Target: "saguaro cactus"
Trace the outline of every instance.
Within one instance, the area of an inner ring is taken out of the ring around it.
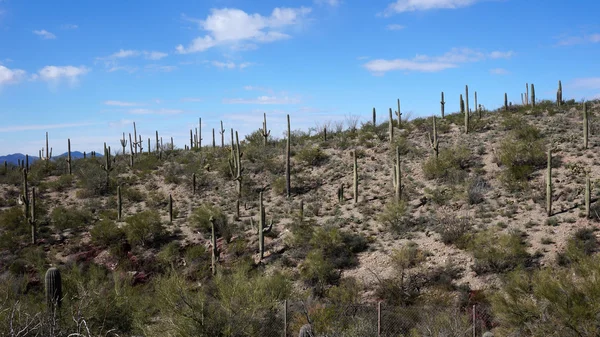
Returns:
[[[589,130],[588,123],[588,115],[587,106],[586,102],[583,102],[583,144],[585,149],[589,148],[588,147],[588,134]]]
[[[51,314],[55,312],[55,310],[60,309],[62,297],[62,284],[61,275],[59,269],[55,267],[50,267],[47,271],[45,275],[45,286],[46,298],[48,309]]]
[[[436,118],[437,117],[433,116],[433,128],[432,133],[429,133],[429,137],[430,145],[433,151],[436,158],[438,158],[439,144],[437,136]],[[432,134],[433,132],[433,136],[432,138]]]
[[[392,110],[393,109],[389,108],[389,124],[388,128],[389,138],[390,144],[393,144],[394,138],[393,121],[393,117]]]
[[[131,135],[131,133],[129,133],[129,137],[130,151],[130,167],[134,168],[133,167],[134,163],[134,149],[132,140]]]
[[[354,203],[358,203],[358,174],[357,159],[357,155],[356,150],[353,150],[353,193]]]
[[[397,99],[397,103],[398,111],[397,109],[396,113],[398,120],[398,128],[401,128],[401,116],[402,114],[400,108],[400,101],[401,100]]]
[[[531,104],[529,102],[529,85],[530,84],[526,83],[526,92],[525,97],[526,105],[527,105]]]
[[[267,126],[266,113],[264,113],[263,127],[262,130],[261,134],[264,140],[263,142],[265,147],[268,143],[268,138],[270,134],[270,130],[268,130]]]
[[[558,82],[557,99],[557,106],[561,107],[563,99],[562,98],[562,85],[560,79]]]
[[[123,155],[127,152],[126,151],[127,140],[126,140],[124,132],[122,134],[122,139],[120,139],[120,141],[122,148],[122,153]]]
[[[287,116],[287,132],[286,153],[286,190],[287,198],[290,198],[291,194],[291,182],[290,178],[291,166],[290,158],[291,146],[291,138],[290,117],[288,113]]]
[[[220,121],[220,130],[219,132],[221,136],[221,147],[224,148],[224,135],[225,129],[223,127],[223,123],[224,122]]]
[[[155,142],[156,140],[156,145],[155,149],[156,151],[156,155],[158,156],[160,152],[160,144],[158,131],[156,129],[155,134],[156,139]]]
[[[196,173],[193,173],[192,176],[192,195],[195,195],[196,193]]]
[[[401,188],[402,184],[401,173],[400,149],[400,148],[401,147],[397,146],[396,147],[396,155],[393,176],[393,183],[395,194],[395,199],[398,203],[401,199]]]
[[[67,163],[68,170],[68,174],[71,175],[72,173],[72,165],[71,150],[71,146],[70,139],[68,139],[68,153],[66,161]]]
[[[215,130],[216,129],[212,128],[212,147],[214,148],[216,147],[215,136]]]
[[[28,190],[28,181],[27,170],[22,169],[23,181],[22,193],[19,197],[19,202],[23,205],[24,215],[27,220],[29,216],[29,214],[30,200]]]
[[[201,143],[203,139],[202,138],[202,127],[201,118],[199,118],[198,138],[198,149],[202,150],[201,149],[202,147],[202,143]]]
[[[465,114],[465,133],[468,133],[469,129],[469,116],[470,112],[469,105],[469,98],[468,85],[465,85],[465,101],[466,105]]]
[[[35,187],[32,188],[31,205],[31,216],[29,220],[29,223],[31,227],[31,236],[32,244],[36,244],[36,195],[36,191]]]
[[[136,125],[134,121],[133,123],[134,129],[134,136],[133,140],[136,142],[132,143],[133,145],[134,150],[136,155],[138,154],[138,148],[141,144],[142,143],[138,143],[137,133],[136,129]],[[140,151],[141,153],[141,148]],[[131,141],[130,142],[131,144]]]
[[[376,111],[375,107],[373,107],[372,114],[372,122],[373,126],[376,126]]]
[[[341,183],[337,190],[338,201],[341,205],[345,201],[344,194],[344,185],[345,184]]]
[[[105,145],[104,154],[105,160],[105,164],[101,165],[101,167],[105,172],[106,176],[106,180],[105,185],[107,190],[109,189],[110,179],[110,173],[114,168],[113,166],[112,168],[112,163],[110,151],[110,147],[106,148],[106,146]]]
[[[552,156],[551,149],[548,149],[547,154],[547,165],[546,188],[546,203],[547,215],[549,218],[552,214],[552,160]]]
[[[243,169],[241,163],[241,158],[243,154],[240,151],[240,147],[239,143],[238,132],[235,132],[236,138],[235,152],[232,145],[232,155],[229,161],[230,170],[233,178],[236,182],[236,190],[238,197],[241,197],[242,185],[242,177]]]
[[[441,117],[444,118],[445,118],[445,104],[444,97],[444,93],[442,90],[441,95],[441,102],[440,100],[441,108]]]
[[[508,100],[507,93],[505,93],[504,96],[504,110],[507,111],[508,111]]]
[[[531,85],[531,106],[534,107],[535,107],[536,102],[535,101],[535,90],[533,82]]]

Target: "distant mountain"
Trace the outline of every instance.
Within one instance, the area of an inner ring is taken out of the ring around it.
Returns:
[[[0,164],[3,165],[4,161],[10,164],[17,165],[20,160],[25,160],[26,154],[16,153],[4,156],[0,156]],[[72,151],[70,156],[74,159],[79,159],[84,157],[83,152],[77,151]],[[67,152],[57,156],[52,156],[52,160],[59,158],[63,158],[67,157]],[[29,156],[29,160],[30,164],[40,159],[36,156]],[[98,153],[96,153],[97,158],[102,156]],[[89,156],[89,153],[86,154]]]

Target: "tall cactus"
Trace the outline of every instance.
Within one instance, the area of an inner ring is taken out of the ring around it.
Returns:
[[[376,111],[375,107],[373,107],[372,114],[372,122],[373,126],[376,126]]]
[[[236,191],[239,199],[241,197],[242,187],[242,177],[243,169],[241,163],[241,158],[243,154],[240,150],[238,131],[235,132],[236,138],[236,144],[234,148],[232,145],[232,154],[229,160],[230,171],[234,180],[236,181]]]
[[[101,165],[101,168],[105,171],[106,179],[105,185],[106,187],[107,192],[108,191],[110,183],[110,173],[114,168],[112,165],[111,154],[110,147],[107,148],[105,144],[104,152],[105,151],[104,155],[105,159],[105,164]]]
[[[474,95],[474,102],[476,110],[477,113],[479,118],[481,119],[482,116],[481,109],[479,108],[477,96],[477,92],[475,90]]]
[[[395,162],[393,176],[393,183],[395,194],[395,199],[398,203],[401,199],[402,187],[401,170],[400,151],[400,147],[396,145]]]
[[[562,84],[560,80],[558,82],[557,99],[557,106],[561,107],[563,99],[562,98]]]
[[[71,148],[71,143],[69,138],[68,140],[68,153],[66,161],[67,163],[68,170],[68,174],[71,175],[72,173],[72,165]]]
[[[147,152],[149,156],[151,153],[151,140],[152,139],[148,138],[148,152]]]
[[[192,195],[195,195],[196,193],[196,173],[193,173],[192,176]]]
[[[504,96],[504,110],[507,111],[508,111],[508,100],[507,93],[505,93]]]
[[[220,130],[219,132],[221,136],[221,148],[224,148],[224,135],[225,129],[223,127],[223,123],[224,122],[220,121]]]
[[[117,204],[118,218],[117,216],[118,221],[121,221],[122,219],[122,202],[121,187],[119,186],[117,186]]]
[[[212,244],[211,251],[211,260],[212,274],[216,276],[216,264],[218,257],[217,243],[215,225],[215,220],[213,216],[211,215],[209,219],[209,220],[211,224],[211,246]]]
[[[216,147],[215,134],[215,130],[216,129],[212,128],[212,147],[214,148]]]
[[[137,123],[133,122],[134,130],[134,138],[133,136],[134,143],[132,143],[133,147],[135,151],[135,155],[137,156],[138,152],[138,148],[141,144],[142,143],[138,143],[137,132],[136,128],[136,124]],[[131,139],[130,142],[131,144]],[[140,151],[141,153],[141,148]]]
[[[401,128],[401,116],[402,114],[400,108],[400,101],[401,100],[397,99],[397,105],[398,111],[397,109],[396,113],[398,120],[398,128]]]
[[[160,144],[158,131],[156,129],[155,133],[156,141],[155,139],[156,143],[155,149],[156,153],[157,157],[158,156],[160,152]]]
[[[202,139],[203,141],[202,134],[202,125],[201,118],[199,118],[198,138],[198,149],[201,150],[202,148]]]
[[[120,141],[122,148],[122,153],[124,156],[126,152],[127,140],[126,140],[124,132],[122,134],[122,139],[120,139]]]
[[[266,113],[264,113],[263,127],[261,133],[262,136],[264,140],[263,142],[264,146],[267,146],[268,142],[268,138],[270,134],[270,132],[272,131],[268,130],[267,126]]]
[[[130,153],[130,167],[133,168],[134,164],[134,151],[133,144],[131,136],[131,133],[129,133],[129,137]]]
[[[535,90],[533,82],[531,85],[531,106],[534,107],[535,107],[536,102],[535,99]]]
[[[583,138],[584,148],[587,149],[588,147],[588,134],[589,130],[588,123],[588,115],[587,106],[586,102],[583,102]]]
[[[393,109],[389,108],[389,123],[388,128],[389,138],[390,144],[393,144],[394,140],[394,136],[393,121],[393,117],[392,110]]]
[[[443,120],[445,117],[445,104],[444,97],[444,93],[442,90],[441,95],[441,102],[440,100],[441,108],[441,116]]]
[[[60,271],[56,267],[52,267],[47,270],[45,277],[45,289],[47,305],[49,313],[53,314],[56,310],[60,309],[62,297],[62,283]]]
[[[552,214],[552,160],[552,156],[551,149],[548,149],[547,154],[547,165],[546,188],[546,205],[547,215],[549,218]]]
[[[353,150],[353,193],[354,203],[358,203],[358,174],[357,155],[356,150]]]
[[[287,130],[286,153],[286,190],[287,198],[291,198],[291,176],[290,178],[291,168],[290,156],[291,148],[291,136],[290,117],[288,113],[287,115]]]
[[[28,175],[27,170],[23,169],[22,171],[23,181],[22,193],[19,197],[19,201],[23,206],[24,216],[27,220],[29,217],[30,205],[30,201],[28,187]]]
[[[190,150],[194,148],[195,145],[194,140],[193,130],[191,128],[190,131]]]
[[[35,187],[32,188],[31,205],[31,216],[29,220],[29,223],[31,227],[31,236],[32,244],[36,244],[36,224],[37,226],[36,219],[36,191]]]
[[[436,118],[437,117],[433,116],[433,129],[432,133],[429,133],[429,137],[430,145],[433,151],[436,158],[438,158],[439,147],[439,143],[437,135]],[[433,136],[432,138],[432,134],[433,132]]]
[[[263,204],[263,194],[262,190],[259,194],[259,249],[259,260],[262,260],[264,256],[264,229],[266,224],[265,223],[265,214],[266,216],[265,210]]]
[[[466,105],[465,114],[464,119],[465,117],[465,133],[468,133],[469,129],[469,119],[470,115],[469,102],[469,98],[468,85],[465,85],[465,101]]]
[[[529,94],[529,85],[530,84],[526,83],[526,92],[525,97],[526,105],[529,105],[530,104],[529,97],[530,97]]]
[[[338,187],[337,192],[338,202],[341,204],[343,204],[345,200],[344,195],[344,185],[343,183]]]

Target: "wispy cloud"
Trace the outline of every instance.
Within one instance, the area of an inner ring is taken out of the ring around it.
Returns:
[[[257,91],[266,92],[270,94],[274,94],[274,92],[272,89],[264,87],[247,85],[248,86],[244,86],[244,90],[251,91]]]
[[[26,77],[26,73],[24,70],[18,69],[10,69],[4,66],[0,65],[0,86],[8,84],[14,84],[19,82],[25,79]]]
[[[155,64],[151,64],[146,66],[145,65],[145,70],[148,71],[166,72],[170,72],[176,70],[177,68],[176,66],[162,65]]]
[[[65,79],[73,83],[77,81],[79,77],[84,75],[88,73],[90,69],[84,66],[47,66],[39,70],[38,74],[33,75],[31,79],[40,79],[44,81],[49,81],[56,82]]]
[[[145,59],[155,61],[160,60],[168,56],[168,54],[163,52],[155,51],[124,49],[120,49],[120,50],[104,57],[97,57],[95,62],[103,62],[108,72],[124,71],[132,73],[138,70],[139,66],[125,65],[120,65],[121,61],[126,59],[139,57],[141,56]],[[150,70],[169,71],[175,69],[171,66],[164,66],[150,65],[145,67]]]
[[[579,36],[574,36],[562,35],[557,37],[558,41],[556,45],[559,46],[568,46],[581,44],[596,43],[600,43],[600,33],[596,33],[592,34],[588,34]]]
[[[135,109],[132,109],[127,112],[131,114],[145,115],[149,114],[162,115],[168,115],[179,114],[184,112],[184,110],[176,109],[148,109],[139,108]]]
[[[506,69],[500,68],[492,68],[494,69],[490,69],[490,73],[496,75],[504,75],[508,74],[508,71]]]
[[[370,61],[363,65],[367,69],[376,75],[382,75],[386,72],[395,70],[425,72],[437,72],[448,69],[457,68],[460,64],[476,62],[482,61],[486,59],[509,58],[515,53],[511,51],[504,52],[500,51],[495,51],[487,54],[483,52],[467,48],[454,48],[440,56],[417,55],[411,59],[394,59],[390,60],[382,59],[378,59]]]
[[[181,101],[182,102],[201,102],[204,100],[201,98],[197,98],[190,97],[186,98],[182,98]]]
[[[593,77],[589,78],[577,78],[570,81],[568,86],[573,89],[595,90],[600,90],[600,77]]]
[[[33,33],[43,38],[44,39],[55,39],[56,37],[54,34],[43,29],[41,30],[34,30]]]
[[[144,105],[146,104],[134,102],[130,102],[111,100],[110,100],[102,102],[106,105],[113,106],[127,107],[134,106],[139,106]]]
[[[297,25],[301,23],[303,18],[311,12],[311,8],[302,7],[300,8],[275,8],[272,12],[270,16],[263,16],[259,14],[249,14],[239,9],[228,8],[218,9],[212,9],[210,15],[204,20],[193,19],[185,17],[186,20],[196,22],[201,28],[209,34],[195,38],[186,48],[181,44],[176,47],[177,52],[183,54],[201,52],[219,45],[226,45],[236,48],[248,44],[263,43],[267,43],[290,38],[292,37],[282,31],[287,27]]]
[[[63,24],[62,26],[61,24],[61,29],[67,30],[71,30],[78,29],[78,25],[74,24]]]
[[[401,30],[405,28],[405,26],[398,24],[390,24],[386,26],[386,29],[389,30],[394,31]]]
[[[261,96],[252,99],[240,98],[236,98],[232,99],[228,98],[221,101],[225,104],[278,104],[282,105],[289,104],[298,104],[302,101],[297,97],[281,96]]]
[[[243,69],[253,65],[253,63],[247,62],[240,63],[236,63],[231,61],[224,62],[218,61],[212,61],[211,64],[215,67],[223,69]]]
[[[95,123],[66,123],[64,124],[57,124],[35,125],[19,125],[0,127],[0,132],[17,132],[21,131],[40,130],[67,128],[95,125]]]
[[[389,4],[381,15],[386,16],[390,16],[398,13],[439,9],[455,9],[469,6],[474,4],[480,0],[398,0]]]
[[[318,5],[327,5],[332,7],[336,7],[340,5],[341,4],[341,0],[314,0],[314,2]]]

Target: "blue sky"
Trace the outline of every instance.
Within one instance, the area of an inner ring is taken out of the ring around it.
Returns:
[[[145,140],[157,130],[166,140],[173,136],[179,148],[188,143],[190,130],[202,116],[204,143],[208,143],[211,131],[222,119],[227,130],[232,127],[245,134],[261,127],[263,111],[267,113],[269,127],[277,138],[283,134],[286,113],[291,115],[292,129],[307,129],[328,121],[344,121],[349,116],[360,116],[366,122],[375,106],[381,122],[400,97],[403,112],[415,117],[439,114],[440,91],[446,94],[446,111],[458,111],[459,95],[468,83],[471,94],[477,90],[479,102],[489,109],[502,105],[504,92],[517,104],[527,83],[535,83],[537,97],[554,99],[558,80],[562,80],[565,99],[600,98],[600,24],[596,17],[600,9],[599,1],[435,0],[304,0],[108,1],[38,1],[0,0],[0,155],[18,152],[36,155],[44,143],[47,130],[55,154],[66,151],[67,138],[71,138],[73,150],[101,150],[103,141],[117,149],[122,132],[131,133],[134,120]]]

